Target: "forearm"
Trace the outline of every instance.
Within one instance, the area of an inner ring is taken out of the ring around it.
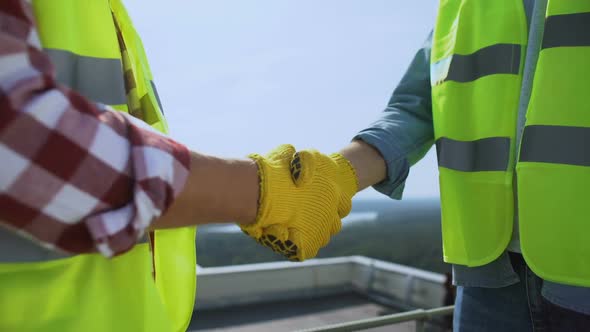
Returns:
[[[210,156],[206,156],[198,153],[191,153],[191,170],[184,188],[165,214],[152,224],[152,229],[188,226],[214,222],[236,222],[244,224],[250,223],[255,220],[257,212],[259,189],[259,182],[256,163],[251,160],[224,159]]]
[[[184,188],[165,214],[152,224],[152,229],[188,226],[214,222],[236,222],[244,224],[252,223],[256,218],[259,194],[259,181],[256,163],[250,160],[224,159],[195,153],[191,154],[191,170]],[[360,141],[354,141],[340,151],[342,155],[350,161],[356,172],[359,186],[358,191],[382,181],[386,178],[386,167],[384,159],[379,152],[370,145]]]
[[[360,191],[384,180],[387,175],[386,164],[380,153],[370,145],[359,140],[355,140],[339,152],[350,161],[356,172],[358,183],[358,191]]]
[[[430,55],[431,35],[429,35],[422,49],[418,51],[402,79],[394,91],[384,111],[376,121],[355,136],[356,141],[341,151],[354,166],[358,175],[359,189],[373,185],[376,190],[394,199],[400,199],[403,191],[403,185],[409,172],[409,167],[422,158],[432,145],[434,139],[432,119],[432,113],[430,79]]]

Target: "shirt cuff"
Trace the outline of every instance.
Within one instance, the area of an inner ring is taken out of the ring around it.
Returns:
[[[374,185],[373,188],[379,192],[393,199],[398,200],[402,198],[405,182],[409,173],[409,163],[397,145],[391,140],[382,138],[386,133],[380,132],[380,128],[370,128],[362,131],[354,137],[354,140],[360,140],[368,144],[377,149],[386,162],[387,172],[387,178],[381,182]]]

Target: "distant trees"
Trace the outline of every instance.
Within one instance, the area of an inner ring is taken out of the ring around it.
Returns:
[[[375,201],[355,201],[353,212],[378,211],[377,221],[345,223],[341,232],[334,237],[329,245],[321,250],[318,257],[322,258],[355,255],[360,255],[442,273],[450,272],[450,267],[442,261],[442,252],[439,205],[437,200],[421,200],[395,203],[376,199]],[[201,226],[197,233],[197,250],[198,264],[204,267],[278,261],[284,261],[283,257],[255,243],[236,228],[236,232],[218,232],[216,226]]]

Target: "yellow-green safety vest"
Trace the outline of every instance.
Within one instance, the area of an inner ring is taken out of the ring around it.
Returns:
[[[514,216],[518,212],[521,247],[524,257],[534,272],[544,279],[565,284],[590,287],[590,204],[586,201],[590,190],[590,104],[587,100],[587,92],[590,85],[590,1],[548,1],[542,44],[536,69],[521,143],[516,147],[517,119],[527,39],[527,22],[522,1],[441,0],[433,36],[431,55],[431,78],[434,128],[439,166],[444,252],[444,261],[469,266],[480,266],[495,260],[506,248],[511,238]]]
[[[129,252],[110,260],[96,254],[80,255],[59,259],[40,259],[34,262],[0,263],[0,331],[94,331],[98,332],[111,331],[186,331],[192,314],[196,284],[195,227],[181,229],[157,230],[153,239],[153,261],[148,242],[139,244]],[[120,111],[138,112],[146,122],[162,132],[167,133],[167,127],[157,95],[142,43],[120,0],[33,0],[33,6],[42,45],[50,56],[56,68],[58,80],[93,101],[113,106]],[[125,75],[132,75],[136,85],[128,97],[124,85]],[[120,29],[127,53],[123,58],[118,40],[116,26]],[[125,67],[132,69],[123,74],[122,61],[130,61]],[[155,281],[152,273],[155,267]]]

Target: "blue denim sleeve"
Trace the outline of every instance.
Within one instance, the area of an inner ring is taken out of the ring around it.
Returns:
[[[386,108],[379,119],[367,128],[358,133],[354,138],[365,142],[377,149],[386,161],[387,169],[387,178],[373,187],[380,192],[394,199],[401,199],[405,181],[409,173],[409,167],[417,162],[428,152],[434,141],[432,114],[430,73],[430,55],[432,32],[428,37],[423,47],[418,51],[402,79],[394,91]]]

